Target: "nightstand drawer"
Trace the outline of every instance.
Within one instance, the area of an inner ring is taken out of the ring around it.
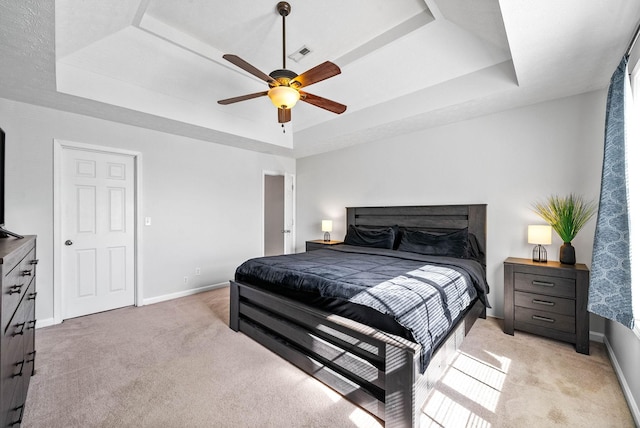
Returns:
[[[310,241],[306,241],[306,245],[305,247],[306,251],[311,251],[331,247],[331,246],[343,244],[343,242],[341,241],[333,240],[329,241],[319,240],[314,240]]]
[[[516,306],[549,312],[574,317],[575,315],[575,300],[531,293],[516,291],[514,297]]]
[[[527,308],[517,307],[515,309],[515,318],[516,328],[527,331],[527,327],[520,323],[525,323],[569,333],[575,333],[575,317]]]
[[[523,291],[546,295],[571,298],[575,298],[575,279],[543,275],[517,272],[514,275],[514,286],[515,290]]]

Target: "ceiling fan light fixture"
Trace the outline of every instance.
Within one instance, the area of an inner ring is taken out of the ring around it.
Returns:
[[[300,98],[300,93],[295,89],[288,86],[277,86],[272,88],[268,91],[268,95],[273,104],[278,108],[290,109],[295,105]]]
[[[277,4],[276,9],[282,18],[282,69],[275,70],[268,75],[236,55],[224,53],[223,58],[248,73],[267,83],[271,89],[266,91],[220,100],[219,104],[226,105],[267,95],[278,110],[278,122],[282,124],[291,121],[291,110],[299,100],[337,114],[344,113],[348,107],[340,103],[305,92],[298,90],[337,75],[341,73],[340,67],[330,61],[326,61],[306,71],[299,75],[290,70],[286,69],[285,18],[291,12],[291,6],[286,2],[282,1]],[[310,50],[304,46],[298,51],[300,55],[308,54]]]

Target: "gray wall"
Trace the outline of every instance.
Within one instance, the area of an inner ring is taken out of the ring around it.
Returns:
[[[605,323],[605,334],[613,361],[619,371],[623,373],[623,379],[622,381],[624,390],[635,418],[636,425],[640,427],[640,339],[629,329],[616,322],[607,320]]]
[[[263,213],[262,197],[263,187],[263,170],[281,171],[295,174],[295,160],[243,150],[36,106],[0,99],[1,125],[6,133],[6,223],[8,229],[23,234],[38,234],[38,294],[37,315],[38,321],[45,321],[53,316],[53,156],[53,139],[128,149],[142,153],[142,210],[137,217],[152,217],[152,225],[142,229],[142,260],[138,261],[143,273],[144,299],[156,298],[199,287],[228,281],[239,264],[248,258],[262,255]],[[195,267],[201,267],[201,276],[195,276]],[[189,276],[189,282],[184,285],[183,276]]]
[[[509,256],[531,258],[532,246],[527,243],[527,224],[545,224],[530,208],[531,203],[555,193],[562,194],[577,192],[589,198],[598,198],[603,145],[605,91],[599,91],[499,113],[324,154],[299,159],[297,165],[298,197],[298,249],[304,240],[317,237],[322,218],[334,220],[334,237],[339,240],[345,233],[345,206],[480,203],[488,204],[487,274],[490,286],[491,314],[500,317],[503,313],[503,275],[502,262]],[[574,239],[578,262],[590,264],[595,220],[592,220]],[[552,245],[547,247],[549,259],[557,260],[561,239],[554,234]],[[602,333],[604,329],[602,322],[596,318],[591,328]]]

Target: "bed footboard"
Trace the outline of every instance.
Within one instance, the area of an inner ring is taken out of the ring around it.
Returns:
[[[429,391],[449,364],[464,337],[477,317],[482,315],[484,307],[480,302],[476,303],[450,333],[434,355],[426,372],[420,375],[420,345],[400,337],[380,331],[348,319],[321,311],[243,283],[230,281],[230,328],[245,334],[335,390],[348,399],[384,421],[386,427],[413,427],[418,426],[421,409]]]

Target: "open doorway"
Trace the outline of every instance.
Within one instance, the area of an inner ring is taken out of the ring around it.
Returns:
[[[294,205],[293,200],[294,191],[293,175],[289,174],[272,173],[264,172],[264,187],[263,191],[264,199],[264,214],[263,240],[264,244],[263,249],[265,256],[289,254],[294,252],[294,232],[293,209]]]

